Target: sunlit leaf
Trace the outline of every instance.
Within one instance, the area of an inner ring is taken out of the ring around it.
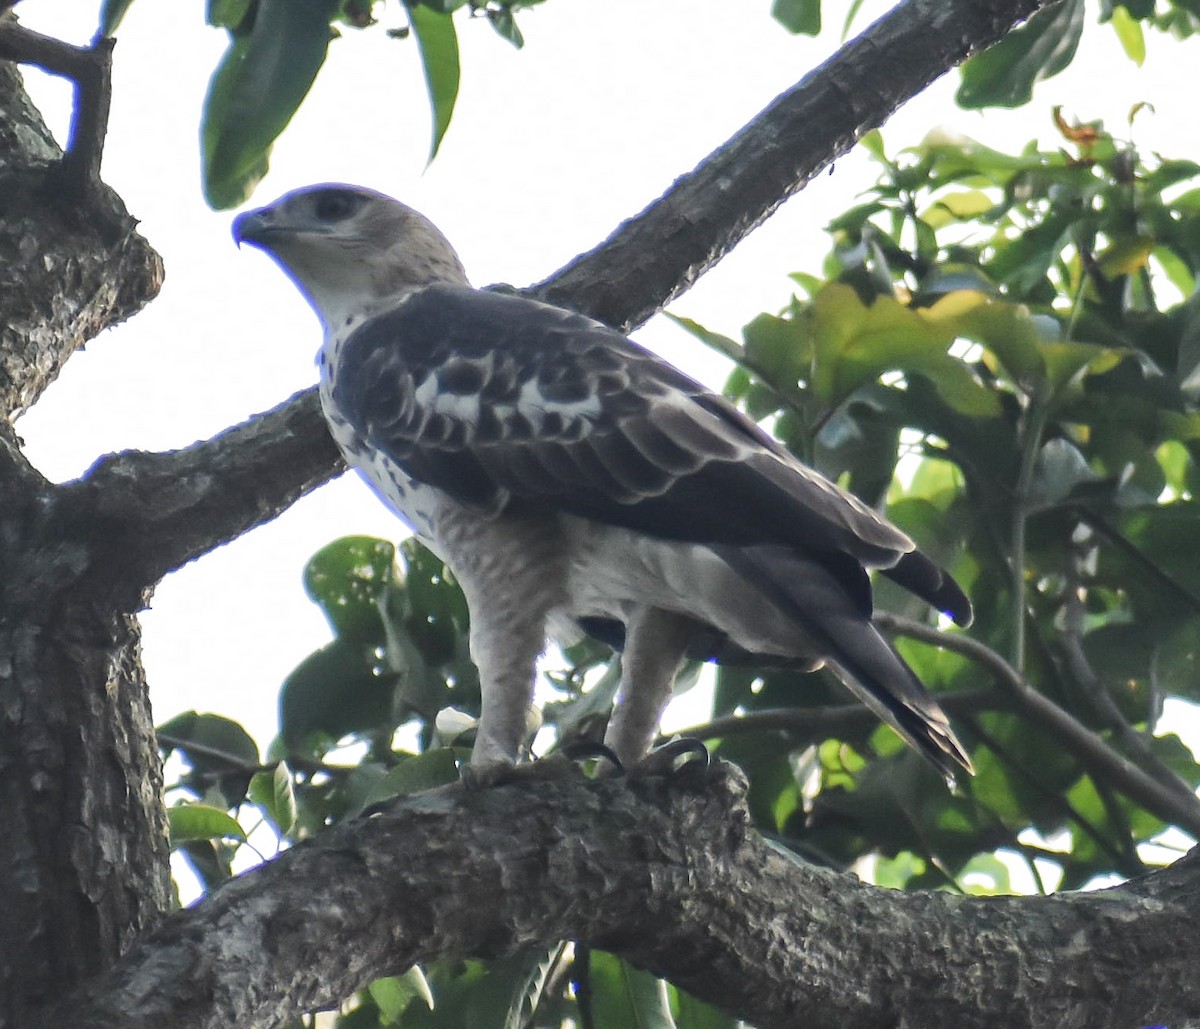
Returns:
[[[1144,268],[1155,245],[1155,240],[1144,237],[1126,237],[1116,241],[1097,256],[1097,262],[1101,271],[1107,276],[1131,275]]]
[[[887,371],[927,371],[948,403],[957,410],[974,415],[994,414],[998,409],[996,397],[974,378],[968,367],[946,352],[956,337],[962,299],[955,295],[941,299],[929,309],[911,310],[890,297],[879,297],[870,305],[864,305],[852,288],[832,284],[816,297],[812,306],[812,331],[815,353],[811,386],[815,394],[830,403],[839,403],[860,385]]]
[[[1113,6],[1110,22],[1126,55],[1139,67],[1143,64],[1146,54],[1146,47],[1141,22],[1134,18],[1126,7],[1122,5]]]

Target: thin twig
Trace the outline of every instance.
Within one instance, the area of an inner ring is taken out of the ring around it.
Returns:
[[[1119,530],[1098,513],[1084,506],[1076,506],[1074,510],[1081,520],[1128,556],[1158,583],[1165,588],[1193,611],[1200,613],[1200,596],[1195,593],[1148,557],[1141,549]]]
[[[775,708],[741,714],[720,716],[670,735],[709,739],[755,732],[780,731],[803,738],[820,738],[838,735],[875,725],[879,719],[861,703],[810,708]],[[938,696],[937,701],[948,714],[956,715],[1007,706],[1005,693],[996,689],[973,689]]]
[[[1194,836],[1200,837],[1200,801],[1194,796],[1183,796],[1153,779],[1134,763],[1108,746],[1103,739],[1054,702],[1038,692],[998,654],[980,642],[958,633],[943,633],[928,625],[881,611],[874,616],[880,628],[941,647],[969,658],[989,671],[996,682],[1029,717],[1051,733],[1091,771],[1101,775],[1137,803],[1164,820],[1184,828]]]
[[[972,733],[1006,765],[1008,769],[1032,789],[1042,795],[1048,803],[1059,811],[1063,817],[1075,823],[1084,834],[1091,838],[1096,845],[1110,857],[1115,868],[1128,878],[1141,874],[1145,869],[1139,862],[1136,866],[1129,864],[1123,842],[1115,842],[1107,838],[1104,833],[1085,816],[1062,794],[1049,788],[1042,783],[1037,775],[1020,760],[997,738],[978,722],[971,720]]]
[[[1135,762],[1157,781],[1184,796],[1195,799],[1193,789],[1156,755],[1151,748],[1147,736],[1134,730],[1089,662],[1083,647],[1084,628],[1083,624],[1084,608],[1079,579],[1079,554],[1073,554],[1071,561],[1070,578],[1064,604],[1064,624],[1061,639],[1061,646],[1068,670],[1075,682],[1084,692],[1096,711],[1115,733],[1117,740]]]

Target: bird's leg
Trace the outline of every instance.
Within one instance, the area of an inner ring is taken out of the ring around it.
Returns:
[[[540,623],[534,622],[521,626],[504,619],[501,632],[487,631],[497,625],[485,625],[478,633],[473,622],[471,634],[471,651],[480,673],[482,707],[471,762],[475,767],[497,764],[511,765],[516,762],[527,731],[527,720],[532,702],[536,660],[543,646]]]
[[[648,753],[656,735],[659,720],[672,694],[675,676],[681,665],[695,624],[686,616],[654,607],[640,606],[635,608],[626,625],[626,638],[622,661],[622,676],[614,711],[603,740],[626,768],[632,768]]]
[[[453,548],[452,568],[464,592],[471,615],[470,650],[480,674],[482,709],[470,765],[476,771],[488,766],[511,766],[516,763],[527,733],[527,717],[531,708],[537,658],[544,648],[547,612],[563,601],[562,541],[539,520],[510,517],[492,522],[481,521],[476,513],[468,511],[462,517],[444,518],[439,526],[443,545]]]

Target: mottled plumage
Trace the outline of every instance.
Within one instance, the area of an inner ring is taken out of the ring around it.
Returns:
[[[425,218],[387,197],[354,187],[324,186],[298,191],[235,222],[235,235],[270,252],[307,296],[325,325],[320,396],[331,430],[349,460],[456,573],[472,612],[472,654],[480,667],[484,706],[473,762],[514,761],[521,741],[537,657],[548,631],[584,630],[624,649],[622,685],[606,741],[627,763],[644,756],[685,655],[810,668],[829,662],[853,691],[946,773],[970,764],[937,705],[873,624],[869,569],[877,569],[965,624],[971,608],[962,591],[899,530],[850,495],[799,462],[735,408],[626,337],[585,317],[522,298],[471,289],[452,248]]]

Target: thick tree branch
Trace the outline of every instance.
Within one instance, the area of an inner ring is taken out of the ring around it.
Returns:
[[[636,325],[685,289],[817,171],[849,147],[861,132],[880,123],[897,107],[974,50],[991,43],[1044,4],[1046,0],[964,0],[950,5],[938,0],[908,0],[773,103],[759,117],[647,209],[593,251],[570,264],[528,292],[622,326]],[[150,574],[173,568],[276,514],[314,484],[312,467],[302,465],[303,482],[281,474],[272,478],[274,493],[264,488],[239,505],[236,490],[223,491],[230,504],[223,521],[217,512],[204,519],[203,532],[193,532],[184,524],[193,516],[185,503],[149,527],[140,544],[154,555],[136,562]],[[315,438],[326,432],[311,397],[303,394],[289,431]],[[145,454],[137,462],[138,473],[157,478],[156,461],[175,462],[181,457]],[[212,444],[202,444],[194,453],[199,469]],[[120,520],[119,496],[110,505],[111,516]],[[224,462],[222,474],[240,475],[232,463]],[[326,476],[337,472],[331,450]],[[242,457],[257,466],[256,458],[247,450]],[[130,514],[131,525],[141,522],[140,513]]]
[[[267,1027],[339,1000],[372,979],[434,957],[496,956],[569,938],[616,951],[730,1011],[763,1025],[819,1027],[1060,1026],[1173,1024],[1200,1010],[1200,942],[1191,928],[1200,898],[1200,853],[1156,875],[1105,892],[1042,898],[970,898],[941,893],[907,894],[865,886],[855,878],[803,865],[750,833],[740,772],[719,765],[701,785],[691,776],[598,782],[574,778],[474,791],[455,786],[409,798],[387,814],[330,830],[225,886],[139,944],[113,969],[34,1024],[92,1029]],[[1139,976],[1120,975],[1095,958],[1114,953]]]
[[[640,214],[622,224],[608,239],[528,291],[543,300],[577,309],[626,330],[641,323],[692,284],[818,172],[847,151],[865,131],[878,127],[900,106],[975,51],[993,43],[1048,3],[1042,0],[905,0],[786,92]]]
[[[315,390],[305,391],[272,409],[197,445],[167,453],[124,452],[101,459],[81,480],[60,487],[46,534],[87,539],[91,562],[86,577],[102,588],[124,591],[123,602],[136,603],[139,590],[181,564],[209,550],[217,542],[230,538],[266,521],[345,467],[322,422]]]
[[[1051,700],[1037,691],[1002,657],[985,645],[962,634],[941,632],[931,626],[892,614],[877,611],[874,619],[882,628],[962,654],[985,668],[1023,714],[1050,733],[1091,771],[1155,815],[1188,831],[1194,837],[1200,837],[1200,801],[1193,795],[1179,792],[1171,783],[1160,783],[1128,759],[1114,750],[1100,737]]]

